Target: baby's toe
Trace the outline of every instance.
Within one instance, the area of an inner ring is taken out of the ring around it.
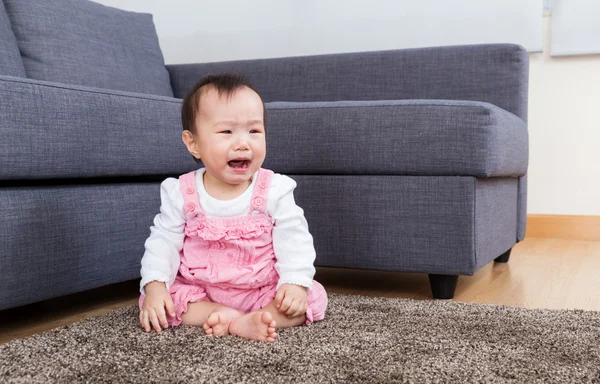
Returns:
[[[277,337],[277,334],[276,333],[272,333],[267,336],[267,341],[272,342],[274,342]]]
[[[270,312],[266,311],[264,312],[262,312],[261,318],[261,322],[270,326],[271,326],[270,324],[274,322],[274,321]]]

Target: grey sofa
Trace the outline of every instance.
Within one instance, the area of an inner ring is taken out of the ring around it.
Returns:
[[[180,175],[197,167],[181,143],[180,99],[202,75],[224,71],[242,72],[253,82],[267,103],[267,159],[264,166],[297,179],[296,200],[304,209],[315,243],[318,266],[429,273],[434,298],[452,298],[458,275],[471,275],[492,260],[507,261],[513,245],[524,237],[526,217],[526,174],[528,159],[527,109],[528,53],[515,44],[446,47],[184,65],[164,65],[151,16],[121,11],[82,0],[1,0],[0,9],[0,310],[139,277],[143,245],[160,204],[159,186],[164,177]]]

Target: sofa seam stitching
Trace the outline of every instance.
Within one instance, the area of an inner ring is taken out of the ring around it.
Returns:
[[[70,87],[55,85],[32,82],[21,81],[9,79],[0,79],[0,82],[8,82],[25,85],[34,86],[57,89],[94,94],[98,94],[136,99],[159,101],[171,103],[181,103],[180,99],[173,97],[172,100],[168,100],[157,98],[157,99],[145,96],[145,94],[140,93],[141,96],[124,94],[115,93],[104,91],[83,89],[79,89]],[[169,98],[168,96],[155,95],[160,97]],[[32,79],[26,78],[29,80],[36,80]]]
[[[475,108],[481,111],[488,111],[494,108],[487,108],[483,106],[478,105],[474,106],[462,105],[436,104],[409,104],[407,105],[369,105],[347,106],[338,106],[312,107],[290,108],[289,107],[283,108],[278,108],[270,109],[271,111],[280,110],[314,110],[326,108],[329,109],[359,108],[389,108],[393,107],[414,106],[439,106],[459,108]],[[512,113],[507,111],[505,112]]]

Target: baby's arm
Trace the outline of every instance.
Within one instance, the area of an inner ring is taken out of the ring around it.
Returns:
[[[150,332],[151,328],[154,328],[159,334],[162,330],[161,326],[168,329],[168,324],[165,310],[168,312],[170,317],[175,317],[175,308],[170,294],[165,285],[165,283],[157,281],[152,281],[145,286],[146,295],[141,309],[139,315],[140,323],[146,332]]]
[[[150,234],[145,243],[145,252],[141,261],[141,275],[140,292],[145,295],[145,285],[153,281],[163,282],[168,289],[173,283],[179,267],[179,253],[183,246],[185,218],[183,212],[183,204],[178,179],[169,178],[162,182],[160,190],[161,200],[160,213],[155,216],[154,225],[150,227]]]
[[[275,267],[280,277],[277,287],[276,305],[280,305],[280,310],[284,313],[293,315],[302,314],[306,311],[306,291],[312,288],[313,278],[315,273],[314,262],[316,254],[313,243],[313,239],[308,229],[308,225],[302,209],[296,205],[293,194],[296,184],[294,180],[286,176],[276,174],[273,179],[272,188],[268,201],[273,202],[272,215],[274,223],[273,234],[274,249],[277,260]]]
[[[183,215],[183,199],[180,192],[179,181],[170,177],[161,184],[161,202],[160,213],[154,217],[154,225],[150,228],[151,233],[145,243],[145,251],[142,261],[140,289],[141,293],[146,296],[140,314],[140,323],[146,331],[150,331],[150,323],[159,332],[161,324],[164,328],[168,326],[165,313],[165,307],[171,316],[175,310],[169,292],[169,288],[173,283],[179,267],[179,253],[183,245],[185,217]]]

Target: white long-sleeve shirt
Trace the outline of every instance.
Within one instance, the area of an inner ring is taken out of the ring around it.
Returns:
[[[274,223],[272,236],[276,262],[275,267],[280,277],[276,289],[287,283],[300,285],[311,289],[315,272],[314,261],[316,256],[312,238],[302,209],[296,205],[293,194],[297,182],[287,176],[275,173],[271,180],[271,184],[268,194],[266,211]],[[160,193],[161,197],[160,213],[155,216],[150,235],[145,243],[145,252],[142,259],[140,291],[145,295],[144,286],[153,281],[165,282],[168,290],[174,282],[180,265],[180,252],[183,248],[185,216],[183,208],[184,200],[181,191],[179,180],[175,178],[168,178],[161,183]],[[203,179],[204,167],[196,172],[195,181],[201,206],[207,217],[230,217],[246,215],[249,210],[257,175],[254,175],[251,185],[239,196],[230,200],[219,200],[209,195],[204,186]]]

